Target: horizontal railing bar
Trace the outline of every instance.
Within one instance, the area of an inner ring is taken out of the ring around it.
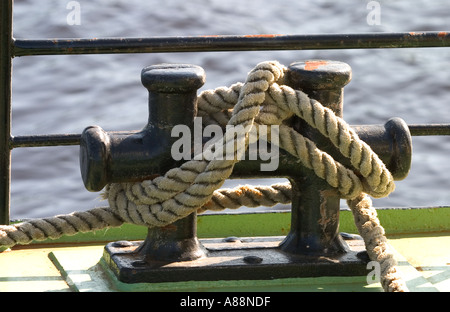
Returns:
[[[47,135],[37,135],[23,136],[11,137],[10,144],[10,149],[21,147],[34,147],[57,146],[80,145],[81,134],[49,134]]]
[[[450,32],[442,31],[438,32],[375,33],[349,34],[322,34],[300,35],[228,35],[206,36],[167,37],[131,38],[56,39],[13,39],[13,56],[74,54],[103,54],[126,53],[192,52],[231,51],[280,50],[309,50],[332,49],[358,49],[391,48],[445,47],[450,47]]]
[[[408,125],[408,127],[412,136],[424,136],[445,135],[450,135],[450,124],[410,124],[412,125]]]
[[[21,136],[11,137],[10,144],[10,148],[29,147],[61,146],[74,145],[80,145],[81,134],[49,134],[47,135],[37,135]],[[415,124],[411,125],[407,125],[412,136],[423,136],[446,135],[450,135],[450,124]],[[135,133],[138,131],[120,131],[120,133]]]

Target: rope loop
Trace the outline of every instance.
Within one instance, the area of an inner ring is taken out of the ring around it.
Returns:
[[[354,214],[357,226],[366,243],[370,259],[381,262],[383,269],[382,283],[385,290],[401,291],[406,288],[397,276],[394,259],[387,249],[384,234],[368,195],[376,198],[388,196],[395,188],[392,176],[383,163],[367,144],[363,142],[344,120],[338,117],[330,110],[301,91],[293,89],[285,84],[286,67],[275,61],[262,62],[250,71],[245,82],[202,92],[198,97],[198,117],[202,117],[203,126],[218,125],[224,129],[228,126],[241,126],[244,130],[244,136],[236,136],[227,131],[219,143],[211,144],[197,157],[157,178],[137,183],[118,183],[107,185],[103,195],[109,202],[109,208],[98,208],[85,212],[26,222],[17,225],[0,227],[0,243],[5,246],[28,243],[37,240],[75,234],[80,231],[90,231],[106,227],[120,226],[124,222],[150,227],[164,226],[187,216],[195,211],[216,210],[242,207],[271,206],[277,203],[289,203],[291,199],[291,183],[280,183],[265,187],[242,186],[232,189],[219,189],[231,174],[240,154],[246,150],[249,144],[249,132],[255,128],[258,135],[261,126],[279,126],[279,147],[298,158],[300,163],[338,190],[341,197],[347,200]],[[304,120],[328,139],[351,164],[353,168],[347,168],[320,149],[310,140],[287,125],[285,121],[294,115]],[[236,144],[237,148],[232,158],[211,158],[215,146],[223,146],[223,151],[228,144]],[[272,127],[266,127],[270,132]]]

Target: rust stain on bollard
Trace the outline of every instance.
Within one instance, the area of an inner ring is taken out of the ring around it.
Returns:
[[[325,65],[329,62],[325,61],[308,61],[304,63],[306,64],[305,65],[304,69],[310,71],[317,69],[320,66]]]

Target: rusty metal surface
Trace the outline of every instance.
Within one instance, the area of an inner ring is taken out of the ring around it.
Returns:
[[[104,259],[120,281],[127,283],[158,282],[170,282],[196,280],[258,280],[295,277],[328,276],[355,276],[367,274],[364,244],[359,236],[345,235],[348,252],[325,256],[294,255],[283,251],[278,247],[284,237],[266,237],[211,239],[205,239],[199,240],[207,251],[207,255],[196,260],[171,262],[163,261],[147,261],[139,251],[139,247],[143,242],[116,242],[106,245],[103,256]]]
[[[350,49],[401,48],[432,47],[450,47],[450,33],[443,31],[431,32],[378,33],[345,34],[282,35],[278,34],[248,35],[227,35],[184,37],[119,38],[65,39],[45,39],[41,40],[27,39],[14,39],[14,56],[39,55],[82,54],[129,53],[192,52],[231,51],[292,50]]]

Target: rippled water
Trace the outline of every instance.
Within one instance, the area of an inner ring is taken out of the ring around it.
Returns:
[[[207,74],[207,81],[202,90],[243,81],[254,65],[264,60],[277,60],[287,65],[292,62],[314,58],[337,60],[347,62],[353,68],[353,80],[345,89],[344,117],[351,124],[374,124],[383,123],[394,116],[403,118],[407,123],[450,123],[450,111],[447,106],[450,102],[450,49],[438,48],[421,49],[345,50],[145,54],[22,57],[14,59],[13,82],[13,135],[57,133],[80,133],[87,126],[96,124],[107,130],[133,130],[142,128],[147,121],[147,92],[140,83],[140,71],[144,66],[160,63],[190,63],[202,66]],[[204,0],[174,1],[106,0],[94,1],[80,0],[81,25],[67,25],[67,0],[15,0],[14,33],[16,38],[74,38],[129,37],[235,34],[290,34],[437,31],[450,30],[450,6],[448,1],[378,1],[381,9],[381,24],[372,26],[367,24],[367,1],[342,0],[338,1],[257,1],[253,0],[239,1]],[[99,198],[99,194],[86,191],[81,180],[78,159],[78,147],[48,147],[44,148],[18,148],[13,150],[12,171],[11,217],[16,218],[50,216],[105,205]],[[450,137],[413,138],[413,163],[409,178],[397,183],[397,190],[387,198],[375,201],[375,206],[408,206],[448,205],[450,201],[450,161]],[[260,182],[267,184],[275,181],[268,179]]]

